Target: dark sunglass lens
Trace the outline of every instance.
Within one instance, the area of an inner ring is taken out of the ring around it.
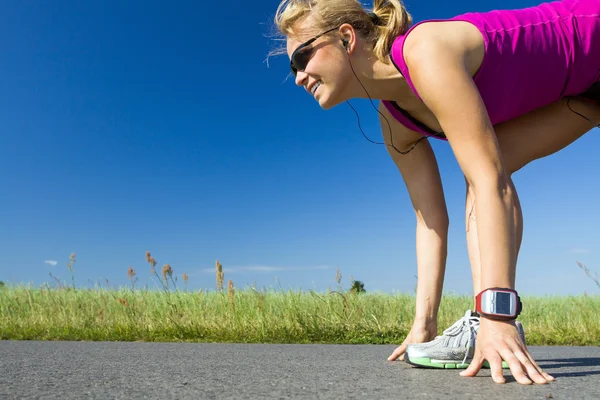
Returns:
[[[312,49],[308,48],[309,49],[303,49],[299,51],[294,55],[293,62],[294,65],[297,70],[303,71],[306,67],[310,59],[312,53]]]

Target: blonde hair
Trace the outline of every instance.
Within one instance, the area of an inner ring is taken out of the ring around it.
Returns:
[[[412,24],[412,18],[400,0],[374,0],[372,13],[378,18],[375,25],[370,15],[357,0],[283,0],[278,7],[274,20],[278,33],[288,37],[297,37],[301,35],[312,36],[346,23],[350,24],[367,42],[372,44],[375,56],[382,62],[389,63],[389,51],[395,38],[405,33]],[[296,24],[311,16],[311,26],[301,31],[297,29]],[[286,48],[273,50],[270,55],[286,54]]]

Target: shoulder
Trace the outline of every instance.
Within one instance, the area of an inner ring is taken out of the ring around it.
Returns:
[[[485,44],[483,36],[477,27],[465,21],[442,20],[444,21],[428,21],[415,26],[404,41],[403,52],[403,57],[408,67],[413,68],[425,65],[437,64],[442,67],[449,62],[462,62],[473,75],[477,70],[483,60],[485,49]]]
[[[428,53],[425,55],[430,55],[429,52],[445,49],[455,52],[459,51],[465,47],[463,41],[463,34],[456,29],[458,24],[464,23],[460,21],[433,21],[422,23],[414,27],[410,33],[405,39],[404,44],[404,55],[406,59],[415,59],[419,57],[423,51]]]

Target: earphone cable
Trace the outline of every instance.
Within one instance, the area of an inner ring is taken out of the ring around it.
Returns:
[[[412,151],[415,147],[420,141],[429,137],[430,136],[442,136],[437,133],[432,134],[428,136],[424,136],[420,138],[406,151],[402,151],[395,147],[393,143],[392,130],[390,124],[388,120],[375,106],[371,97],[366,89],[358,77],[354,70],[351,62],[348,56],[348,60],[352,71],[357,80],[367,95],[372,106],[386,122],[388,127],[389,132],[390,144],[387,146],[391,146],[394,150],[400,154],[405,155]],[[346,102],[351,108],[357,116],[358,124],[360,130],[364,137],[370,142],[376,144],[386,144],[388,143],[376,142],[368,138],[362,129],[360,122],[360,118],[357,112],[348,100]],[[343,41],[344,45],[347,51],[347,42]]]
[[[427,136],[424,136],[416,141],[407,151],[402,151],[395,147],[393,143],[392,130],[390,124],[388,120],[375,106],[371,97],[366,89],[356,74],[350,61],[350,59],[348,56],[349,63],[352,71],[357,80],[367,95],[372,106],[378,113],[386,122],[389,130],[390,146],[397,152],[403,155],[405,155],[412,151],[420,141],[427,138]],[[357,112],[348,100],[346,102],[354,112],[356,114],[359,128],[364,137],[370,142],[376,144],[388,144],[380,142],[376,142],[368,138],[364,132],[361,126],[360,122],[360,118]]]

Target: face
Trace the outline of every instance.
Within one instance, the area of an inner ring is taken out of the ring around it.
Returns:
[[[319,35],[308,37],[287,39],[287,49],[292,71],[295,75],[296,84],[305,88],[309,94],[315,98],[323,109],[328,109],[344,101],[344,89],[347,85],[347,74],[348,54],[342,44],[342,36],[334,32],[339,28],[333,28],[330,32],[326,31]]]

